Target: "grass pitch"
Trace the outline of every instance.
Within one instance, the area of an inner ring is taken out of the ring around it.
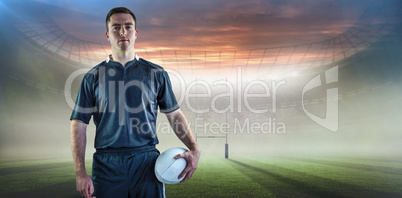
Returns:
[[[192,179],[182,184],[166,185],[166,197],[402,197],[402,161],[387,161],[375,159],[310,157],[277,157],[255,158],[248,157],[225,159],[203,157],[200,162],[198,168]],[[75,190],[75,177],[72,159],[60,159],[58,160],[41,160],[6,162],[0,162],[0,197],[81,197]],[[87,169],[91,168],[91,161],[87,162]]]

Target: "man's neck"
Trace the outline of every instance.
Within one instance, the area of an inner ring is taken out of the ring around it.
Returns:
[[[113,61],[121,63],[123,67],[130,61],[132,61],[135,57],[135,51],[133,50],[129,50],[131,51],[112,51],[112,53]]]

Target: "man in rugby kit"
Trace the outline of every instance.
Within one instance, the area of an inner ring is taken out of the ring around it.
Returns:
[[[106,20],[107,31],[106,36],[112,47],[112,54],[104,61],[87,72],[82,81],[73,112],[71,116],[71,129],[72,151],[75,164],[77,191],[86,197],[164,197],[164,185],[155,178],[154,165],[159,152],[154,146],[159,143],[156,134],[156,121],[158,109],[165,114],[178,138],[188,147],[189,151],[175,157],[187,160],[187,166],[178,178],[185,176],[182,182],[189,180],[197,168],[200,152],[185,118],[180,109],[173,92],[168,74],[162,67],[142,59],[136,55],[134,46],[138,33],[135,15],[127,8],[119,7],[111,10],[108,14]],[[88,176],[85,167],[86,129],[92,116],[96,127],[95,144],[96,152],[93,156],[92,179]]]

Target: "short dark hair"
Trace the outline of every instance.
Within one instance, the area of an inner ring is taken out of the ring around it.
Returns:
[[[136,24],[137,26],[136,19],[136,18],[133,12],[127,8],[125,7],[118,7],[111,9],[107,15],[106,20],[106,28],[108,32],[108,24],[110,20],[110,17],[114,14],[124,13],[125,14],[130,14],[133,18],[135,25],[135,30],[136,28]]]

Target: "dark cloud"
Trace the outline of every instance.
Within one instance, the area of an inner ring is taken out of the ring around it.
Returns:
[[[225,46],[231,46],[235,48],[246,49],[273,46],[287,45],[291,43],[300,43],[330,38],[345,31],[356,22],[359,17],[363,12],[367,5],[364,3],[348,5],[334,1],[286,1],[286,3],[282,3],[267,1],[229,1],[216,3],[212,1],[204,1],[201,3],[184,3],[177,6],[168,6],[163,4],[159,5],[168,7],[163,9],[156,6],[152,7],[150,12],[143,14],[145,23],[139,27],[144,28],[140,31],[144,33],[140,39],[148,44],[155,43],[157,47],[161,45],[164,47],[199,48],[225,48]],[[177,4],[180,2],[174,1],[168,4]]]

